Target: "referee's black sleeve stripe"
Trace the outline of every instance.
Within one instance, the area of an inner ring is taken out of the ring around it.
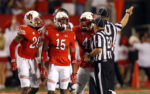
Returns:
[[[117,28],[122,29],[122,27],[117,25],[115,25]]]
[[[110,24],[110,29],[114,34],[114,29],[112,24]]]
[[[116,23],[115,26],[117,29],[118,31],[118,29],[121,30],[123,28],[121,23]]]
[[[106,25],[106,30],[109,31],[108,25]]]
[[[95,43],[95,47],[98,48],[99,43],[98,36],[99,35],[95,35],[95,41],[94,41]]]
[[[103,43],[100,35],[96,34],[95,39],[95,41],[93,42],[96,42],[95,45],[96,43],[95,48],[102,48],[102,43]]]
[[[94,37],[96,36],[93,36],[92,40],[92,44],[93,50],[95,48],[94,41]]]

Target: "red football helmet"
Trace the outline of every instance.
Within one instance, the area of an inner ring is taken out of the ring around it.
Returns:
[[[94,26],[95,25],[91,22],[94,21],[94,14],[90,12],[84,12],[80,17],[80,26],[83,31],[87,31],[91,30]]]

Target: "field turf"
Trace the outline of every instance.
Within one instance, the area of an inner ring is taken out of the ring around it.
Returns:
[[[147,89],[141,88],[143,89],[137,89],[128,88],[124,89],[116,89],[117,94],[150,94],[150,88],[145,88]],[[0,94],[21,94],[19,93],[20,89],[18,88],[8,88],[0,90]],[[36,94],[47,94],[47,90],[45,89],[40,89],[40,91]],[[88,89],[87,91],[86,89],[84,94],[88,94]],[[60,94],[59,93],[57,90],[58,93],[56,94]],[[69,94],[71,93],[66,93]]]

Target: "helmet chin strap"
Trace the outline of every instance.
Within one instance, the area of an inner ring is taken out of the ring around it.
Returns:
[[[42,27],[37,27],[29,26],[36,30],[40,29]]]

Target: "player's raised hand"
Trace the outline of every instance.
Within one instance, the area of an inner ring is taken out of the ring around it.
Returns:
[[[128,13],[130,15],[134,14],[133,13],[133,11],[134,7],[132,6],[128,9],[126,9],[126,13]]]
[[[13,59],[11,61],[11,66],[12,70],[15,70],[13,71],[17,70],[17,66],[16,61],[17,60]]]

